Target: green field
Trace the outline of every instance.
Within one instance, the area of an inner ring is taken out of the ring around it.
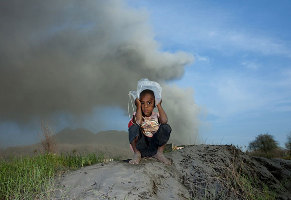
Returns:
[[[0,200],[7,199],[50,199],[50,197],[54,191],[54,181],[56,177],[60,175],[69,170],[72,170],[80,168],[84,166],[90,165],[104,161],[104,155],[97,155],[92,153],[92,154],[83,155],[73,154],[62,155],[50,154],[41,154],[33,156],[17,157],[6,159],[0,160]]]

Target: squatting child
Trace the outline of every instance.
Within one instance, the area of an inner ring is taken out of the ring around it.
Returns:
[[[153,112],[155,105],[155,96],[153,90],[145,89],[140,94],[140,99],[136,98],[135,103],[136,107],[136,111],[133,115],[133,117],[129,124],[129,141],[133,149],[134,153],[133,159],[128,162],[134,164],[139,164],[142,157],[153,157],[166,164],[171,164],[170,160],[165,157],[163,153],[166,144],[169,139],[171,131],[171,127],[167,124],[168,120],[167,116],[161,104],[162,100],[156,105],[158,112]]]

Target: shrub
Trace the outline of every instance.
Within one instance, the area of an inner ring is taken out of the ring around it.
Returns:
[[[273,136],[269,134],[261,134],[257,136],[255,140],[250,143],[248,148],[249,148],[250,151],[257,154],[261,156],[268,157],[272,157],[272,155],[275,151],[279,149],[278,144],[278,142],[274,140]]]
[[[288,152],[288,156],[291,157],[291,132],[290,132],[287,138],[287,143],[286,141],[285,146]]]

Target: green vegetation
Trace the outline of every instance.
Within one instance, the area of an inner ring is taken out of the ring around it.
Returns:
[[[30,157],[29,156],[25,157],[14,158],[7,160],[1,160],[0,167],[0,199],[49,199],[49,198],[53,191],[54,182],[54,178],[60,175],[68,170],[77,169],[84,166],[90,165],[104,161],[104,155],[96,156],[96,154],[80,155],[77,154],[69,155],[41,154],[36,156]]]
[[[265,153],[267,153],[279,147],[277,141],[275,141],[272,135],[268,134],[259,134],[254,141],[249,144],[249,149],[252,150],[257,151],[261,151]]]
[[[269,190],[268,186],[264,184],[260,186],[259,181],[258,181],[253,177],[251,178],[246,175],[242,174],[239,174],[238,177],[237,182],[245,195],[246,195],[247,199],[266,200],[275,200],[276,198],[276,194],[273,192]]]
[[[288,152],[288,158],[291,159],[291,131],[288,136],[287,141],[285,144],[285,146]]]
[[[232,152],[233,156],[231,166],[227,169],[229,173],[225,173],[228,181],[227,182],[231,184],[231,186],[234,190],[235,193],[243,195],[241,199],[271,200],[275,200],[276,198],[276,193],[269,188],[257,175],[257,174],[253,172],[252,168],[243,160],[240,154],[240,150],[239,150],[234,147]]]
[[[287,141],[285,144],[285,149],[279,146],[277,141],[274,139],[273,135],[267,134],[261,134],[256,137],[255,140],[249,143],[247,154],[253,156],[263,157],[268,158],[279,158],[291,160],[291,131],[287,137]]]
[[[268,158],[277,157],[283,157],[284,152],[283,151],[278,145],[278,142],[274,139],[273,135],[267,134],[261,134],[257,136],[255,140],[250,143],[248,149],[249,147],[250,153],[251,155],[256,156],[264,157]]]

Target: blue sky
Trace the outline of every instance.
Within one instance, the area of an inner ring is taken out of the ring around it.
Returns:
[[[185,88],[194,88],[194,97],[198,105],[202,108],[200,134],[202,141],[215,144],[223,144],[248,145],[258,134],[267,133],[272,134],[282,147],[291,129],[291,24],[290,17],[291,1],[285,1],[176,1],[170,0],[164,1],[142,0],[140,1],[127,1],[131,6],[144,10],[148,13],[150,23],[155,34],[155,38],[160,44],[162,50],[171,52],[184,51],[192,53],[195,57],[195,62],[190,66],[186,68],[183,79],[171,82]]]

